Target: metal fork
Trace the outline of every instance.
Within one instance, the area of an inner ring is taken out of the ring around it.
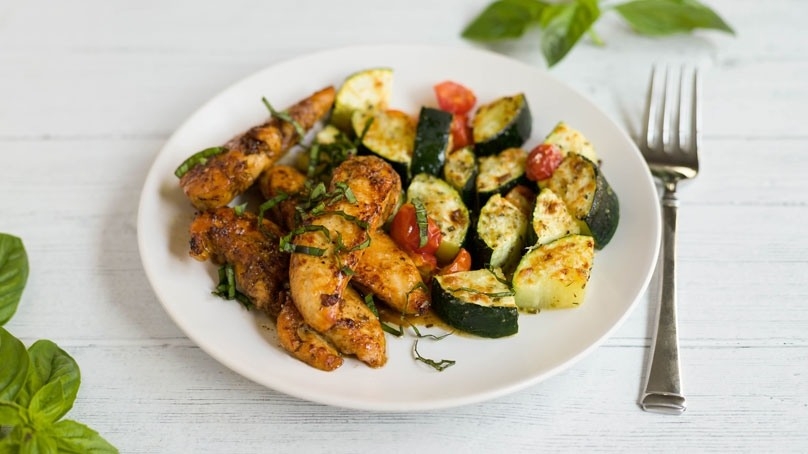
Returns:
[[[686,410],[686,401],[681,389],[676,309],[677,302],[676,281],[676,236],[678,201],[676,197],[677,182],[693,178],[698,174],[698,151],[700,140],[700,82],[697,70],[688,71],[682,66],[677,82],[669,67],[659,76],[655,67],[651,74],[645,114],[645,128],[638,144],[652,173],[662,183],[663,191],[661,202],[663,223],[660,300],[656,330],[652,342],[646,386],[639,403],[644,410],[670,414],[680,414]]]

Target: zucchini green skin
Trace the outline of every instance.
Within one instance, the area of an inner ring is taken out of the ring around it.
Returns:
[[[415,136],[414,147],[410,169],[411,177],[420,173],[425,173],[436,176],[441,176],[447,153],[451,148],[451,132],[452,114],[441,110],[423,106],[420,112]]]
[[[481,337],[498,338],[512,335],[518,333],[518,311],[513,294],[507,286],[497,280],[489,270],[475,270],[434,277],[431,286],[432,307],[436,315],[453,328]],[[474,291],[463,291],[461,287],[476,290]],[[488,296],[499,294],[504,296]]]
[[[526,97],[521,93],[516,95],[500,98],[488,104],[479,107],[472,121],[473,139],[475,143],[475,152],[480,156],[486,156],[498,153],[508,148],[521,147],[530,137],[532,130],[532,117]]]
[[[576,153],[570,153],[564,159],[551,177],[546,182],[546,186],[562,198],[573,216],[584,223],[582,232],[590,235],[594,238],[596,249],[601,249],[609,243],[617,229],[619,222],[620,214],[618,197],[609,184],[596,164],[585,157]]]
[[[476,223],[472,242],[474,251],[473,260],[474,268],[500,268],[508,276],[517,265],[522,256],[527,241],[529,221],[521,209],[497,193],[486,204],[480,211]]]

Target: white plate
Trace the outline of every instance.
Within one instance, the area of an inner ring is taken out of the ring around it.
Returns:
[[[635,145],[619,127],[587,99],[543,71],[497,54],[477,50],[410,46],[375,46],[340,49],[309,55],[272,66],[228,88],[201,107],[174,133],[157,157],[144,184],[138,214],[138,242],[144,269],[160,301],[178,326],[207,353],[237,373],[273,389],[308,400],[338,406],[370,410],[405,411],[442,408],[483,401],[533,385],[568,367],[595,348],[623,321],[646,288],[656,261],[660,231],[659,211],[653,182]],[[622,217],[616,234],[605,250],[597,252],[585,302],[579,309],[520,316],[519,334],[508,338],[493,340],[454,335],[438,342],[425,340],[419,342],[419,353],[435,359],[453,359],[457,364],[440,373],[412,358],[413,337],[397,338],[388,335],[388,364],[374,370],[351,358],[335,372],[320,372],[287,355],[278,345],[270,322],[243,309],[238,303],[221,300],[210,293],[217,279],[215,265],[194,261],[188,254],[188,227],[194,212],[182,193],[173,172],[180,162],[196,151],[225,142],[234,135],[268,118],[260,97],[265,96],[275,106],[287,106],[329,84],[339,86],[346,76],[360,69],[385,65],[395,70],[392,106],[416,115],[421,105],[435,105],[432,86],[442,80],[456,80],[475,90],[479,103],[524,91],[534,116],[533,136],[525,148],[530,149],[561,119],[584,132],[595,146],[603,162],[605,175],[619,197]]]

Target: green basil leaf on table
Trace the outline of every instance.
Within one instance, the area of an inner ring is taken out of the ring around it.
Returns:
[[[543,28],[541,39],[541,46],[543,54],[549,66],[553,66],[566,56],[583,35],[590,29],[600,16],[600,9],[596,0],[577,0],[573,3],[556,4],[553,8],[548,8],[541,19]]]
[[[16,236],[0,233],[0,326],[5,324],[15,313],[27,280],[29,269],[27,255],[21,239]]]
[[[13,402],[25,385],[30,366],[30,359],[24,345],[16,338],[0,326],[0,363],[2,366],[0,369],[0,400]]]
[[[26,416],[25,414],[26,410],[22,407],[12,402],[0,400],[0,427],[5,426],[15,426],[24,423]],[[3,434],[2,430],[0,430],[0,438],[2,438]]]
[[[662,36],[683,32],[691,32],[696,29],[713,29],[734,34],[732,28],[713,10],[697,0],[633,0],[619,4],[605,3],[602,10],[597,0],[562,0],[551,2],[540,0],[496,0],[470,22],[461,34],[465,39],[486,42],[520,38],[530,26],[536,25],[542,30],[541,49],[549,68],[565,57],[586,32],[595,45],[605,45],[593,28],[603,12],[613,10],[624,18],[638,35]]]
[[[463,38],[486,41],[521,37],[529,24],[540,19],[543,10],[548,6],[546,2],[535,0],[500,0],[492,3],[467,26],[462,33]]]
[[[11,454],[20,452],[20,444],[24,434],[23,425],[17,425],[6,432],[0,432],[3,436],[0,439],[0,454]]]
[[[59,420],[72,406],[72,402],[68,404],[65,394],[65,378],[61,377],[43,386],[31,399],[28,409],[30,414],[38,423],[45,424],[53,423]]]
[[[95,431],[83,424],[70,420],[62,420],[52,426],[52,431],[56,437],[56,441],[60,452],[73,453],[91,453],[95,454],[112,453],[116,453],[119,451]]]
[[[707,6],[695,0],[636,0],[614,6],[614,8],[630,25],[634,31],[640,34],[654,36],[661,36],[692,31],[696,29],[714,29],[734,34],[734,30],[714,11]]]
[[[23,430],[23,434],[19,446],[19,454],[48,454],[58,452],[57,443],[54,437],[46,430],[40,430],[29,427],[25,427]]]
[[[24,388],[18,397],[18,403],[28,406],[31,411],[44,413],[49,423],[58,420],[71,409],[77,395],[80,383],[80,370],[74,359],[50,340],[39,340],[29,347],[28,353],[31,359],[31,366]]]

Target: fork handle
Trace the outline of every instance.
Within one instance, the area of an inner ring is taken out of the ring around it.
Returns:
[[[676,234],[678,205],[675,183],[665,184],[665,190],[661,201],[663,225],[662,252],[662,271],[661,293],[656,330],[651,347],[650,364],[645,389],[641,401],[643,410],[669,414],[680,414],[686,410],[686,401],[681,391],[676,308],[677,303],[676,282]]]

